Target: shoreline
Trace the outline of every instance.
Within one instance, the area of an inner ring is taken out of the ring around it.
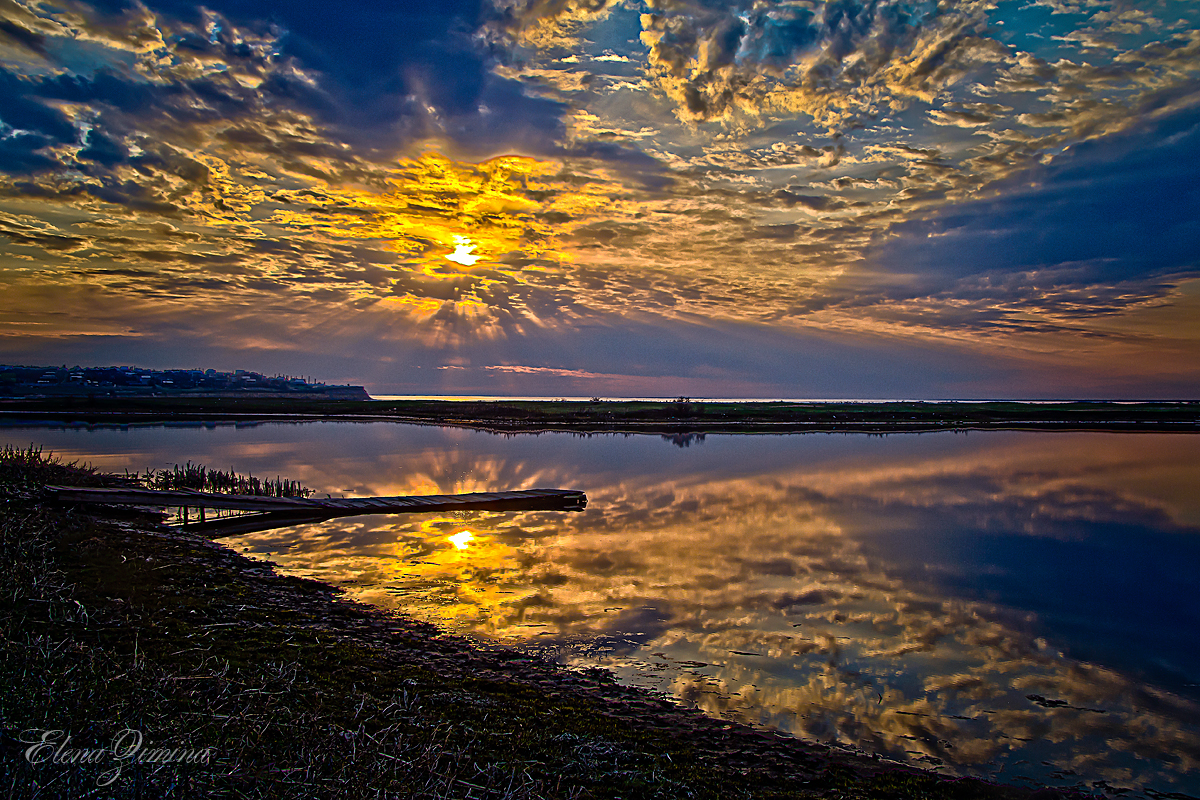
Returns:
[[[341,796],[458,797],[589,797],[988,798],[1007,800],[1083,797],[1065,789],[1014,787],[939,775],[902,764],[711,718],[640,689],[618,685],[604,670],[575,671],[502,647],[484,648],[404,616],[345,600],[327,584],[278,575],[270,562],[256,561],[134,509],[95,512],[47,501],[45,483],[111,484],[122,479],[49,462],[30,466],[22,476],[3,466],[4,599],[0,603],[0,671],[14,690],[1,699],[4,730],[3,778],[21,798],[63,787],[69,795],[93,789],[100,769],[85,764],[32,764],[20,756],[29,731],[68,730],[79,747],[109,741],[122,728],[137,730],[164,747],[211,750],[208,764],[127,764],[116,796],[240,791],[255,795],[334,791]]]
[[[120,424],[225,421],[236,423],[330,421],[390,422],[458,427],[502,433],[572,432],[582,434],[607,433],[637,433],[667,435],[720,433],[775,434],[818,432],[898,433],[955,430],[1012,430],[1200,433],[1200,401],[1128,403],[1086,402],[1023,404],[1003,401],[976,403],[730,403],[675,401],[661,403],[625,401],[427,401],[345,400],[318,402],[249,397],[213,399],[172,397],[115,398],[0,399],[0,422],[50,420],[86,424]]]

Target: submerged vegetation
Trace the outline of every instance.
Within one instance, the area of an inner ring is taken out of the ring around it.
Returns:
[[[704,717],[644,692],[616,685],[603,671],[578,673],[508,650],[481,650],[423,624],[339,599],[328,585],[277,575],[267,566],[133,510],[95,514],[49,502],[45,484],[114,485],[127,479],[59,461],[34,448],[0,451],[0,686],[0,722],[3,726],[0,783],[9,797],[161,797],[618,798],[926,798],[1027,798],[1032,791],[938,776]],[[1039,799],[1060,796],[1042,789]]]

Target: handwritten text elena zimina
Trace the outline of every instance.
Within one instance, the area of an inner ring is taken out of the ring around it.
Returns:
[[[134,764],[161,765],[208,765],[214,756],[214,748],[169,747],[151,747],[139,729],[125,728],[117,733],[108,745],[93,747],[75,747],[71,733],[56,729],[31,729],[21,732],[21,743],[28,745],[23,752],[24,757],[31,765],[46,765],[96,767],[100,769],[96,781],[98,786],[109,786],[119,778],[124,768]]]

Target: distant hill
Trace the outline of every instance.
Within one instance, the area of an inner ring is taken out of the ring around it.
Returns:
[[[279,375],[271,377],[249,371],[221,372],[211,369],[152,370],[128,366],[86,367],[52,367],[13,365],[0,365],[0,398],[73,397],[151,397],[155,396],[213,398],[232,397],[369,400],[370,396],[362,386],[311,383],[303,378]]]

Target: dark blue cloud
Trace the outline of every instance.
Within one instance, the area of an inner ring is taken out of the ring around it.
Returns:
[[[1055,285],[1084,285],[1134,281],[1196,272],[1200,265],[1200,128],[1200,110],[1194,108],[1121,134],[1084,142],[1043,168],[1020,174],[994,187],[996,198],[948,207],[927,219],[894,225],[888,237],[867,253],[867,263],[874,267],[918,276],[916,282],[903,287],[908,296],[922,296],[968,276],[999,276],[1019,272],[1044,273],[1045,282]]]
[[[181,95],[181,88],[172,84],[156,85],[133,81],[118,75],[107,69],[100,69],[90,76],[81,76],[67,73],[39,80],[26,80],[25,87],[28,96],[67,101],[75,103],[102,103],[107,106],[131,114],[143,112],[162,102],[164,97]]]
[[[672,183],[673,178],[669,176],[663,164],[656,159],[639,150],[613,142],[590,141],[581,143],[563,152],[575,157],[594,158],[607,162],[623,175],[640,183],[646,188],[654,191],[664,189]]]
[[[89,131],[87,147],[79,152],[78,157],[82,159],[93,161],[105,166],[112,166],[128,160],[128,152],[125,147],[111,137],[100,131],[94,129]]]
[[[41,55],[46,55],[45,41],[46,37],[40,34],[28,30],[8,20],[0,19],[0,33],[32,51]]]
[[[3,144],[8,155],[0,169],[19,173],[54,167],[54,160],[36,152],[48,144],[74,143],[81,136],[74,123],[52,106],[53,100],[89,104],[96,115],[93,124],[111,138],[106,147],[91,141],[79,158],[106,167],[117,162],[116,143],[123,134],[142,129],[141,119],[179,125],[180,131],[195,123],[243,120],[273,109],[293,109],[315,116],[331,139],[351,145],[359,154],[387,158],[412,140],[446,136],[467,153],[487,155],[502,149],[542,154],[554,152],[563,138],[562,104],[525,95],[518,83],[491,75],[487,51],[472,36],[488,10],[480,0],[373,2],[337,6],[324,2],[254,2],[225,0],[201,6],[175,0],[160,0],[148,6],[168,24],[174,49],[263,76],[258,90],[249,90],[222,74],[155,84],[99,67],[94,73],[31,77],[0,70],[0,117],[7,125],[32,135]],[[91,24],[108,31],[127,30],[135,4],[121,0],[101,0]],[[263,53],[234,33],[236,28],[277,42],[278,53]],[[316,80],[314,85],[278,68],[290,61]]]
[[[498,152],[517,151],[534,155],[556,154],[559,150],[566,130],[561,118],[565,107],[557,102],[525,96],[519,82],[488,76],[480,92],[477,106],[445,121],[443,127],[445,132],[466,154],[491,155]]]
[[[793,61],[796,54],[813,45],[818,41],[821,33],[812,11],[804,8],[788,9],[782,13],[777,9],[762,8],[753,12],[746,37],[737,45],[738,60],[751,59],[778,67],[785,67]]]
[[[42,82],[0,70],[0,120],[15,129],[40,134],[55,142],[62,143],[74,141],[77,135],[75,127],[63,113],[40,102],[30,96]]]
[[[263,88],[268,95],[301,107],[336,129],[342,139],[359,147],[393,149],[406,139],[444,133],[470,149],[485,147],[485,137],[498,144],[525,144],[533,150],[548,150],[547,133],[562,132],[558,119],[562,109],[556,102],[526,97],[515,83],[491,77],[486,54],[471,37],[491,7],[479,0],[406,0],[335,5],[317,0],[302,2],[261,2],[246,0],[224,0],[203,6],[237,26],[281,31],[281,56],[294,58],[304,70],[318,74],[317,87],[275,76]],[[201,20],[197,5],[168,0],[150,5],[199,26]],[[195,43],[198,48],[218,46],[202,40]]]
[[[0,139],[0,163],[5,171],[13,173],[28,173],[51,168],[57,165],[58,162],[38,151],[54,143],[50,138],[40,134],[22,134]]]
[[[260,106],[242,87],[220,78],[201,78],[183,83],[150,84],[127,78],[103,68],[88,76],[64,74],[40,77],[22,77],[0,69],[0,120],[22,133],[2,141],[8,157],[0,161],[0,170],[11,173],[26,173],[58,168],[64,165],[40,150],[53,145],[82,143],[83,147],[77,154],[84,170],[101,176],[103,169],[128,161],[128,154],[120,139],[136,130],[179,129],[201,122],[234,122],[252,115]],[[53,105],[57,101],[89,106],[87,135]],[[146,166],[160,160],[150,154],[138,161]],[[146,146],[161,146],[161,137]]]

